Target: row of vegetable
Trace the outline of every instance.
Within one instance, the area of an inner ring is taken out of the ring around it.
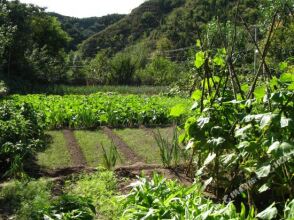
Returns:
[[[81,95],[68,95],[64,96],[50,95],[26,95],[28,96],[15,95],[8,98],[19,104],[24,103],[31,104],[36,111],[43,115],[47,129],[59,129],[65,127],[79,129],[94,129],[100,126],[129,127],[140,125],[163,125],[172,123],[174,119],[170,116],[170,112],[173,106],[178,105],[189,106],[192,100],[189,100],[177,97],[153,96],[149,97],[145,96],[131,95],[121,95],[114,93],[98,93],[87,96]]]

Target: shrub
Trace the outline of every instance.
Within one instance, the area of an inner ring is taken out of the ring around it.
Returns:
[[[18,218],[16,219],[41,219],[42,217],[41,212],[45,210],[49,209],[51,197],[50,192],[51,185],[44,179],[41,179],[37,181],[26,181],[22,182],[18,181],[14,181],[9,183],[4,187],[0,191],[0,206],[5,208],[11,214],[16,213]]]
[[[141,79],[142,84],[147,85],[168,85],[173,82],[180,78],[179,73],[180,71],[177,65],[171,61],[165,58],[161,57],[155,57],[146,67],[146,68],[140,71],[139,70],[137,74],[138,76],[137,77]]]
[[[8,175],[16,175],[21,173],[24,161],[29,157],[33,155],[37,151],[44,147],[44,140],[43,142],[44,135],[43,128],[40,122],[40,115],[37,114],[31,105],[25,103],[20,105],[13,104],[11,101],[2,101],[0,108],[0,174],[6,173]]]

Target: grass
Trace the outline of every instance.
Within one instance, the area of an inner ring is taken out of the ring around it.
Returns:
[[[144,162],[152,164],[161,164],[160,153],[155,140],[153,136],[145,131],[141,129],[117,129],[116,128],[115,133],[121,137],[135,153],[143,158],[144,158]]]
[[[155,139],[153,136],[142,129],[117,129],[113,131],[118,134],[128,145],[134,152],[143,158],[145,163],[154,164],[161,164],[160,152]],[[99,131],[75,131],[74,133],[89,166],[96,167],[103,164],[103,150],[101,144],[109,151],[111,144],[111,140],[103,132]],[[50,169],[54,169],[68,167],[72,165],[70,157],[62,131],[50,131],[46,133],[52,137],[52,142],[49,147],[45,151],[38,154],[37,159],[40,166]],[[173,132],[173,128],[160,128],[158,129],[153,129],[154,133],[160,132],[161,135],[169,140],[172,140]],[[116,165],[123,165],[126,161],[121,152]]]
[[[103,164],[103,150],[101,144],[101,142],[106,149],[110,149],[111,144],[111,140],[104,134],[100,131],[75,131],[75,135],[77,140],[86,159],[89,166],[96,167]],[[122,163],[118,158],[117,165],[123,164],[124,159],[121,153],[120,156],[121,160],[122,158]]]
[[[113,172],[100,168],[98,172],[91,174],[80,174],[68,179],[63,187],[63,193],[60,195],[56,195],[52,194],[55,182],[52,182],[48,179],[42,178],[38,180],[12,180],[0,187],[0,219],[2,219],[2,214],[4,214],[3,219],[45,219],[43,215],[47,215],[46,219],[99,219],[103,220],[112,219],[119,219],[123,212],[121,202],[118,198],[119,193],[117,189],[117,181]],[[97,213],[96,216],[88,208],[94,208],[94,206]],[[91,216],[86,216],[87,212],[91,212]]]
[[[50,132],[45,132],[52,137],[52,142],[48,148],[43,152],[39,153],[37,156],[38,164],[41,166],[51,169],[61,168],[68,167],[72,165],[70,157],[63,134],[61,131],[48,131]]]
[[[109,171],[99,168],[99,171],[93,174],[89,175],[83,175],[83,174],[79,176],[77,181],[73,183],[70,183],[65,187],[65,191],[72,195],[85,197],[90,199],[96,208],[97,214],[95,219],[99,219],[103,220],[110,219],[120,219],[121,213],[124,210],[121,210],[121,204],[116,196],[118,195],[117,188],[117,181],[113,172]]]
[[[173,138],[174,127],[168,127],[166,128],[157,128],[153,129],[153,131],[156,135],[157,134],[159,130],[159,132],[163,138],[167,139],[167,140],[171,141]]]

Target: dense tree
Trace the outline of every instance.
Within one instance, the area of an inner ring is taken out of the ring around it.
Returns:
[[[63,65],[64,61],[63,51],[70,39],[66,33],[62,30],[59,22],[54,18],[47,15],[44,11],[44,9],[31,5],[23,4],[18,1],[2,1],[3,7],[7,8],[5,25],[10,24],[10,26],[15,27],[10,39],[10,45],[3,45],[3,55],[5,59],[3,68],[5,73],[5,78],[22,78],[30,80],[40,80],[45,81],[58,80],[62,78],[62,76],[57,76],[62,72],[54,72],[55,76],[51,76],[52,72],[49,69],[61,69],[55,67]],[[42,65],[46,63],[46,67]],[[50,64],[52,68],[48,68]]]

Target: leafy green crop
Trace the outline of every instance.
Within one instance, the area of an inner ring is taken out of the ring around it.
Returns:
[[[245,207],[243,205],[240,213],[237,212],[235,207],[231,202],[227,205],[213,203],[211,200],[204,198],[201,185],[196,183],[189,187],[181,186],[177,181],[167,180],[160,176],[155,174],[150,181],[145,178],[142,178],[135,183],[132,190],[129,195],[126,196],[125,201],[125,210],[122,219],[173,219],[177,220],[202,219],[214,219],[212,220],[222,219],[227,220],[232,219],[245,220],[254,219],[254,210],[250,209],[248,216],[246,216]]]
[[[88,96],[78,95],[55,96],[35,95],[20,96],[16,95],[10,98],[19,103],[27,102],[33,105],[37,112],[44,114],[47,128],[54,129],[68,127],[73,128],[92,129],[104,125],[119,127],[126,127],[135,126],[141,124],[148,125],[167,124],[171,123],[173,119],[169,114],[171,108],[176,104],[181,103],[189,106],[190,102],[191,101],[179,98],[171,98],[160,96],[155,96],[149,97],[133,95],[124,95],[112,94],[99,93]]]

